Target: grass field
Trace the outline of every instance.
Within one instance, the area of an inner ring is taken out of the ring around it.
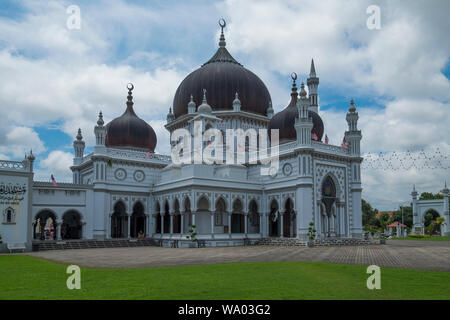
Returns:
[[[421,238],[409,237],[405,237],[393,238],[390,240],[415,240],[432,241],[450,241],[450,237],[448,236],[435,236],[431,237],[425,237]]]
[[[0,299],[450,299],[450,273],[385,268],[381,268],[381,290],[368,290],[366,286],[367,275],[365,266],[304,262],[233,263],[212,265],[127,269],[105,269],[81,268],[81,290],[69,290],[66,286],[66,265],[59,264],[20,255],[2,255],[0,259]]]

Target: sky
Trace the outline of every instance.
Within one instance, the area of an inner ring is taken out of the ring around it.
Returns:
[[[224,18],[227,22],[225,33],[228,49],[237,60],[260,77],[269,89],[275,112],[281,111],[289,103],[291,83],[290,73],[297,72],[299,82],[306,81],[312,57],[320,80],[319,91],[320,111],[330,143],[339,145],[347,127],[345,119],[350,99],[354,99],[360,119],[358,124],[363,136],[361,147],[363,155],[382,153],[387,154],[406,152],[416,155],[423,150],[428,154],[438,151],[450,157],[450,43],[448,36],[450,29],[450,2],[445,0],[421,1],[330,1],[298,0],[256,1],[252,0],[196,1],[88,1],[45,1],[1,0],[0,8],[0,159],[19,160],[31,149],[36,156],[35,180],[48,180],[52,173],[58,181],[71,181],[70,166],[73,160],[73,141],[79,127],[87,144],[85,153],[92,151],[94,140],[93,129],[101,109],[107,122],[121,115],[125,108],[127,82],[134,83],[135,112],[155,128],[158,138],[157,152],[169,154],[169,136],[164,126],[167,113],[178,85],[187,75],[209,59],[215,53],[220,33],[217,20]],[[411,201],[410,193],[414,184],[419,192],[439,192],[450,178],[449,169],[420,169],[382,170],[368,168],[362,171],[363,197],[379,210],[395,209]],[[377,5],[380,9],[380,29],[369,29],[367,7]],[[80,8],[80,29],[68,28],[67,21],[72,13],[66,11],[71,4]]]

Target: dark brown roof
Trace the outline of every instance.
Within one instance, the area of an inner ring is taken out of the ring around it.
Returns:
[[[187,113],[187,106],[190,100],[191,93],[198,107],[202,100],[203,89],[207,90],[206,96],[208,104],[211,106],[212,110],[232,110],[233,101],[237,92],[242,105],[241,110],[255,113],[263,115],[267,115],[267,109],[271,102],[271,98],[267,88],[260,78],[249,70],[245,68],[234,59],[224,46],[221,46],[212,58],[198,69],[189,74],[180,84],[175,94],[173,104],[173,109],[175,118]]]
[[[119,117],[113,120],[107,124],[107,134],[105,143],[107,147],[129,147],[143,149],[154,152],[157,142],[157,138],[155,132],[151,126],[137,116],[134,111],[131,93],[129,90],[129,92],[126,111]]]
[[[279,129],[279,139],[280,143],[291,141],[295,141],[296,139],[295,120],[298,116],[298,110],[296,105],[297,101],[297,94],[296,89],[293,88],[293,92],[291,94],[291,100],[288,106],[284,109],[278,113],[274,115],[270,122],[269,126],[269,130],[274,129]],[[324,131],[324,127],[323,122],[320,116],[315,112],[310,110],[308,113],[313,121],[313,127],[311,132],[316,134],[318,138],[318,141],[321,141]]]

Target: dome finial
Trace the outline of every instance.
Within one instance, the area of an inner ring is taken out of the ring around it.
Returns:
[[[355,112],[356,110],[356,106],[355,108],[353,97],[350,102],[349,112]]]
[[[302,97],[306,97],[306,94],[304,82],[302,82],[301,85],[300,96]]]
[[[127,111],[131,111],[135,112],[132,109],[133,104],[133,99],[132,92],[134,88],[134,85],[132,83],[128,83],[127,86],[128,91],[127,102]]]
[[[81,128],[79,128],[78,131],[78,133],[76,137],[77,140],[80,141],[82,140]]]
[[[99,126],[103,126],[104,123],[102,111],[100,111],[98,116],[98,120],[97,123]]]
[[[219,25],[221,28],[221,34],[219,44],[220,47],[225,47],[226,45],[225,39],[224,35],[223,30],[226,26],[226,22],[222,17],[219,21]]]
[[[206,97],[206,94],[207,90],[205,89],[203,89],[203,100],[201,105],[199,106],[197,111],[200,113],[210,113],[212,112],[212,108],[208,105]]]
[[[298,95],[297,94],[297,89],[296,84],[297,74],[294,72],[292,72],[291,75],[292,81],[293,79],[292,88],[292,94]]]

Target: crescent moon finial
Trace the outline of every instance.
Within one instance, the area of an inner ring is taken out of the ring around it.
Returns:
[[[132,91],[134,89],[134,85],[132,83],[128,83],[127,85],[127,89],[130,91]]]
[[[291,78],[295,81],[297,78],[297,74],[294,72],[291,73]]]
[[[226,23],[225,19],[221,18],[219,21],[219,25],[222,29],[222,32],[224,27],[225,29]]]

